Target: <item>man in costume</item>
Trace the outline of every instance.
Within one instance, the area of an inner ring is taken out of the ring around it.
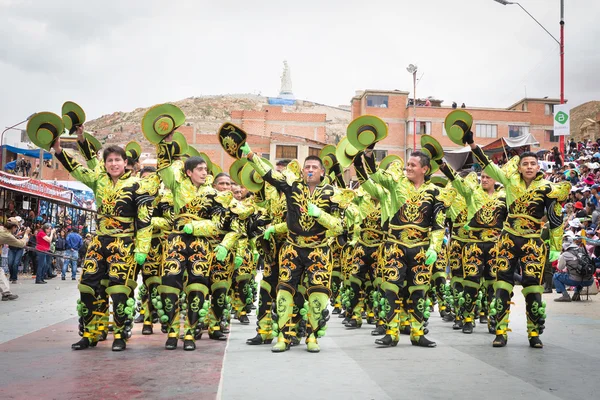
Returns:
[[[162,183],[154,202],[153,213],[151,221],[152,227],[152,238],[149,255],[142,267],[142,276],[143,284],[139,289],[139,297],[141,302],[139,322],[143,322],[142,335],[149,335],[153,333],[153,324],[158,318],[156,311],[156,304],[160,297],[158,293],[158,287],[160,287],[163,270],[164,257],[166,250],[166,238],[164,233],[172,230],[173,211],[172,204],[172,196],[168,189],[166,189]],[[156,172],[155,167],[143,167],[140,172],[141,179],[148,177]]]
[[[168,247],[161,287],[157,288],[162,300],[156,304],[161,321],[167,325],[167,340],[164,347],[170,351],[177,347],[179,332],[179,308],[180,294],[183,289],[183,278],[186,271],[188,279],[185,288],[187,302],[187,316],[184,326],[184,350],[195,350],[195,335],[197,325],[206,314],[208,305],[205,301],[209,291],[209,273],[213,258],[213,250],[208,238],[219,236],[225,210],[223,205],[224,199],[218,196],[218,192],[211,186],[212,179],[208,179],[207,162],[200,156],[189,157],[183,164],[181,161],[169,162],[177,151],[178,143],[168,141],[168,136],[159,146],[159,173],[163,182],[173,195],[174,214],[173,229],[168,238]]]
[[[101,332],[96,329],[100,318],[105,314],[99,310],[107,300],[103,298],[101,280],[108,276],[109,283],[105,293],[111,296],[114,313],[114,338],[112,351],[123,351],[126,347],[124,331],[126,321],[132,320],[135,301],[129,297],[132,290],[127,284],[134,274],[136,268],[135,264],[143,264],[150,249],[152,204],[155,192],[154,184],[149,181],[134,178],[125,172],[126,152],[118,146],[110,146],[103,151],[103,165],[93,170],[84,167],[62,149],[58,137],[53,145],[56,157],[72,176],[92,189],[95,195],[98,212],[97,234],[88,248],[79,287],[81,297],[78,309],[83,322],[83,338],[71,347],[76,350],[84,349],[95,345]],[[77,130],[83,132],[83,124]]]
[[[484,287],[486,295],[495,275],[495,264],[496,252],[495,245],[499,238],[507,212],[504,190],[496,190],[494,180],[484,171],[481,175],[481,185],[477,181],[476,173],[471,173],[464,179],[456,175],[453,169],[445,163],[441,163],[440,169],[449,179],[452,185],[466,201],[467,213],[467,221],[463,226],[463,235],[461,239],[463,246],[461,257],[462,261],[462,284],[463,288],[459,305],[462,313],[462,332],[469,334],[473,332],[475,316],[475,309],[478,302],[481,306],[482,299],[478,298],[482,277],[484,281]],[[489,300],[483,298],[484,303]]]
[[[208,310],[207,320],[209,337],[214,340],[227,340],[225,333],[229,333],[229,322],[231,315],[231,297],[229,292],[232,286],[232,278],[236,264],[241,265],[243,258],[237,258],[235,253],[236,243],[241,237],[241,227],[238,216],[232,212],[231,208],[237,203],[236,211],[246,218],[251,211],[243,208],[234,198],[231,190],[231,180],[228,174],[222,172],[216,175],[213,186],[218,193],[221,206],[220,225],[217,234],[209,238],[210,243],[215,253],[210,268],[209,279],[211,299],[211,304]]]
[[[526,152],[520,155],[517,170],[505,172],[493,163],[474,142],[473,133],[469,130],[470,124],[458,121],[453,129],[462,131],[462,142],[468,144],[486,174],[503,184],[505,188],[508,211],[507,219],[497,244],[497,279],[494,284],[495,298],[490,305],[490,316],[494,316],[496,323],[496,337],[493,342],[493,347],[504,347],[507,343],[509,317],[514,280],[514,274],[519,263],[522,271],[523,294],[526,302],[527,327],[529,343],[532,348],[542,348],[543,344],[539,336],[544,331],[545,317],[545,304],[542,300],[543,286],[541,285],[546,257],[553,261],[558,259],[561,250],[563,230],[561,214],[562,210],[561,203],[567,199],[571,185],[567,182],[553,184],[543,178],[536,154],[531,152]],[[550,255],[546,254],[544,243],[541,237],[543,225],[542,218],[546,212],[548,218],[550,231]]]
[[[285,194],[279,192],[271,185],[266,183],[257,196],[265,199],[264,206],[272,223],[266,229],[261,240],[262,258],[264,263],[263,276],[260,282],[259,297],[259,306],[257,312],[257,335],[245,342],[250,345],[271,344],[273,339],[277,334],[273,329],[272,306],[277,293],[277,287],[279,275],[279,254],[285,242],[288,231],[286,221],[287,210]],[[282,173],[289,163],[280,161],[276,165],[276,173]]]
[[[406,174],[398,175],[396,180],[388,174],[376,172],[369,178],[397,195],[391,196],[396,209],[389,223],[390,233],[383,248],[380,268],[383,280],[381,287],[385,293],[382,306],[385,316],[387,327],[386,335],[374,343],[384,346],[394,346],[398,344],[401,315],[407,310],[410,326],[410,337],[412,345],[424,347],[435,347],[436,343],[425,338],[424,325],[428,308],[425,294],[429,288],[431,276],[431,266],[436,260],[442,245],[444,233],[445,208],[449,206],[451,199],[443,199],[439,190],[428,178],[431,171],[431,159],[423,152],[413,152],[406,164]],[[371,166],[369,170],[374,170],[374,158],[372,150],[367,149],[364,154],[366,162]]]
[[[303,180],[288,180],[281,174],[274,171],[263,161],[252,153],[248,145],[244,144],[241,148],[244,155],[250,160],[251,164],[263,179],[271,184],[286,196],[288,235],[280,253],[279,283],[277,289],[277,324],[279,329],[278,342],[272,348],[272,352],[282,352],[288,350],[291,340],[291,336],[296,334],[293,321],[294,297],[301,278],[305,271],[308,277],[308,303],[306,308],[303,304],[297,305],[301,313],[306,313],[308,319],[306,344],[308,352],[320,352],[317,339],[325,334],[327,320],[329,316],[327,306],[331,294],[329,284],[331,278],[329,254],[326,235],[328,229],[338,234],[342,232],[341,222],[332,216],[335,206],[331,199],[334,190],[330,185],[321,183],[322,177],[325,171],[321,159],[315,156],[306,157],[303,169]]]
[[[355,199],[356,214],[353,222],[355,226],[349,247],[353,249],[346,279],[347,314],[350,318],[345,327],[352,329],[362,327],[362,310],[367,310],[367,323],[374,323],[374,314],[371,305],[366,303],[373,299],[374,287],[373,283],[377,278],[378,251],[385,234],[381,230],[381,210],[379,201],[371,197],[364,189],[358,188]],[[345,214],[348,219],[349,211]]]

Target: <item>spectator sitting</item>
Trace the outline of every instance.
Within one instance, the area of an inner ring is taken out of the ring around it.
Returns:
[[[582,180],[583,182],[584,183],[589,186],[593,186],[595,183],[593,179],[591,177],[587,176]]]
[[[563,244],[563,251],[559,258],[557,270],[553,277],[553,282],[557,292],[562,294],[562,296],[553,300],[557,302],[571,302],[572,300],[579,301],[580,297],[579,293],[584,286],[590,286],[593,282],[593,276],[581,276],[578,271],[579,263],[578,253],[583,252],[587,254],[586,250],[581,247],[581,239],[575,239],[571,242],[568,238]],[[572,299],[567,292],[566,286],[575,286],[576,290]]]
[[[586,210],[588,217],[591,217],[591,226],[594,228],[598,226],[598,224],[600,217],[600,213],[596,208],[592,202],[589,202],[586,206]]]
[[[580,201],[576,201],[578,202],[575,202],[574,206],[576,214],[575,215],[576,218],[585,218],[587,215],[586,211],[584,209],[583,203]]]

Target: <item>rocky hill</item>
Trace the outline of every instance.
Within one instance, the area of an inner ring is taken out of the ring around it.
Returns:
[[[263,106],[268,105],[266,97],[249,94],[240,94],[236,95],[222,95],[195,97],[187,98],[173,103],[182,109],[186,117],[186,125],[195,125],[197,131],[205,133],[216,132],[222,123],[231,120],[231,110],[260,110]],[[149,107],[126,112],[120,111],[86,122],[86,131],[93,132],[98,139],[107,144],[123,144],[134,138],[142,143],[144,148],[150,149],[150,145],[145,140],[141,134],[141,119]],[[351,119],[351,113],[349,109],[329,106],[307,101],[297,100],[294,106],[283,106],[284,112],[316,113],[323,113],[327,115],[327,132],[332,142],[336,142],[336,138],[345,135],[346,128]]]
[[[577,141],[582,139],[583,134],[581,131],[581,127],[587,118],[597,121],[600,120],[600,101],[589,101],[571,109],[570,116],[571,120],[570,129],[571,136]],[[596,138],[599,138],[599,124],[594,124],[596,125],[591,127],[591,130],[595,130]],[[593,132],[588,132],[587,138]]]

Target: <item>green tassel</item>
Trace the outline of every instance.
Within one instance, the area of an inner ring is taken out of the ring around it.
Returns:
[[[321,338],[321,337],[325,336],[326,332],[327,326],[325,326],[321,328],[315,333],[317,333],[317,337]]]
[[[160,316],[160,320],[162,323],[166,323],[170,320],[169,319],[167,315],[164,315]]]
[[[131,298],[127,298],[129,299],[126,302],[127,306],[132,307],[135,305],[135,300]]]

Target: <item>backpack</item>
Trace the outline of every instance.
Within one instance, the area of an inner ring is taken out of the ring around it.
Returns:
[[[578,264],[575,268],[575,270],[580,277],[581,275],[582,281],[591,280],[596,270],[596,267],[594,262],[589,255],[585,249],[579,249],[576,254],[578,260]]]

